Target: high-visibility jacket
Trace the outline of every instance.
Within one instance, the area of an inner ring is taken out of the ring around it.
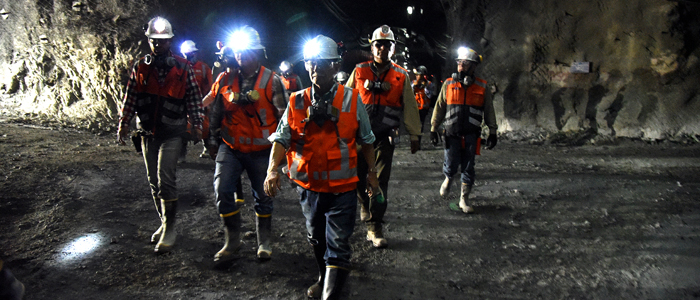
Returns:
[[[185,97],[187,80],[187,71],[190,66],[186,59],[173,55],[176,63],[168,72],[162,85],[158,81],[158,70],[152,65],[146,64],[144,58],[140,59],[136,72],[136,85],[135,89],[137,102],[135,110],[139,120],[138,125],[141,130],[147,131],[158,137],[170,137],[182,134],[187,130],[187,113]]]
[[[467,134],[480,134],[483,117],[484,107],[484,95],[486,91],[487,81],[477,77],[474,83],[465,89],[462,83],[449,77],[445,82],[446,86],[445,94],[446,102],[445,128],[447,136],[459,136]]]
[[[217,97],[222,97],[224,113],[221,123],[221,137],[226,144],[233,149],[246,153],[270,149],[272,144],[267,139],[271,133],[275,131],[279,121],[276,115],[277,108],[272,103],[272,81],[275,73],[261,65],[254,87],[260,96],[259,100],[251,104],[241,105],[234,103],[234,93],[241,93],[240,78],[237,73],[233,74],[226,72],[220,74],[211,90],[217,90]]]
[[[192,65],[192,68],[197,82],[199,86],[200,90],[203,95],[206,95],[207,91],[211,88],[212,82],[212,72],[210,67],[205,63],[201,61],[198,61]]]
[[[372,130],[376,136],[380,136],[387,135],[391,129],[398,128],[400,123],[401,115],[403,108],[402,97],[404,89],[405,80],[409,78],[407,71],[398,65],[392,62],[389,70],[384,73],[379,77],[375,75],[371,68],[372,61],[356,64],[354,81],[355,83],[355,88],[359,90],[359,93],[367,111],[370,119]],[[392,86],[389,90],[376,93],[370,90],[365,89],[364,86],[366,80],[374,81],[387,82]]]
[[[426,109],[430,107],[430,100],[426,94],[425,91],[426,88],[431,85],[431,81],[426,81],[426,83],[421,87],[418,86],[416,81],[414,81],[413,89],[414,93],[414,96],[418,105],[418,109],[421,110]]]
[[[294,92],[300,90],[300,85],[299,83],[300,79],[298,75],[294,74],[291,74],[287,77],[281,76],[280,78],[286,90],[290,92]]]
[[[311,191],[327,193],[338,193],[350,191],[355,189],[358,181],[357,172],[357,153],[356,138],[359,127],[357,116],[357,103],[358,91],[338,84],[333,100],[332,105],[340,110],[340,114],[337,123],[327,119],[321,126],[312,121],[302,122],[307,116],[307,109],[311,105],[311,88],[296,92],[291,95],[287,113],[291,134],[291,143],[287,154],[288,172],[289,178],[302,187]]]

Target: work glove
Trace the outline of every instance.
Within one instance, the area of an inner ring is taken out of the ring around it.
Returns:
[[[420,148],[420,141],[417,140],[413,140],[410,142],[411,154],[415,154]]]
[[[490,134],[487,139],[486,144],[486,149],[492,149],[496,146],[497,142],[497,135],[495,134]]]
[[[430,134],[430,140],[433,146],[437,146],[440,141],[440,137],[438,133],[434,131],[431,131]]]

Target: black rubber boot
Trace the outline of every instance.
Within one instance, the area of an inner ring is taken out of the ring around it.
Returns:
[[[235,254],[238,252],[241,246],[240,239],[240,227],[241,221],[240,214],[236,212],[236,214],[228,217],[222,218],[224,224],[225,236],[225,243],[222,249],[215,254],[214,259],[215,262],[226,262],[231,260],[235,258]]]
[[[332,300],[339,299],[340,294],[342,289],[349,274],[349,270],[333,267],[326,267],[326,273],[324,287],[323,295],[322,300]]]
[[[319,280],[307,289],[307,296],[310,298],[321,299],[322,295],[326,270],[326,266],[324,257],[326,250],[325,242],[324,245],[312,245],[313,250],[316,262],[318,267],[319,273]]]
[[[272,251],[270,247],[271,227],[271,216],[266,217],[262,217],[256,216],[256,226],[258,246],[257,255],[258,260],[269,260],[271,257]]]
[[[176,219],[177,205],[177,199],[168,201],[161,200],[161,207],[163,215],[163,230],[158,243],[153,251],[159,254],[166,253],[170,251],[174,245],[176,240],[177,234],[175,230]]]

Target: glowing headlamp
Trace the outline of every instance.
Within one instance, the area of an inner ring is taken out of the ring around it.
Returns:
[[[303,55],[305,60],[312,59],[319,55],[320,51],[320,46],[319,42],[315,39],[312,39],[307,42],[304,46],[303,51]]]
[[[457,53],[458,51],[458,57],[467,57],[467,55],[470,49],[462,46],[463,47],[459,47]]]
[[[166,23],[164,19],[158,18],[154,23],[154,29],[157,31],[155,32],[162,33],[166,28]]]
[[[290,65],[286,62],[282,62],[280,66],[280,70],[283,72],[285,72],[289,70],[290,69]]]
[[[235,32],[234,32],[231,37],[228,44],[235,51],[240,51],[247,50],[251,45],[251,40],[250,36],[246,33],[240,30]]]

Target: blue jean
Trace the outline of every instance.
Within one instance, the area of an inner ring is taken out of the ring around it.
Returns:
[[[178,157],[180,153],[182,145],[182,138],[179,136],[164,139],[149,137],[142,137],[142,151],[146,167],[147,175],[152,194],[154,199],[173,200],[178,198],[176,183],[176,170]]]
[[[270,153],[270,149],[255,152],[245,153],[231,149],[226,143],[221,143],[216,158],[216,166],[213,183],[215,192],[215,198],[218,211],[221,215],[225,215],[234,212],[238,210],[235,194],[238,183],[244,170],[247,172],[250,181],[253,197],[255,202],[254,209],[258,216],[269,216],[273,210],[273,199],[264,193],[263,185],[267,172],[267,167]]]
[[[307,237],[312,246],[321,243],[326,243],[326,251],[324,258],[327,266],[335,266],[348,269],[351,267],[350,259],[352,252],[349,240],[354,231],[357,203],[355,190],[337,194],[329,193],[321,193],[308,190],[301,187],[297,187],[300,197],[300,202],[303,213],[306,219]]]
[[[445,137],[445,161],[443,167],[443,174],[451,179],[457,172],[459,168],[461,175],[461,182],[468,185],[473,185],[475,178],[475,157],[477,142],[477,135],[473,134],[460,137],[449,136]]]

